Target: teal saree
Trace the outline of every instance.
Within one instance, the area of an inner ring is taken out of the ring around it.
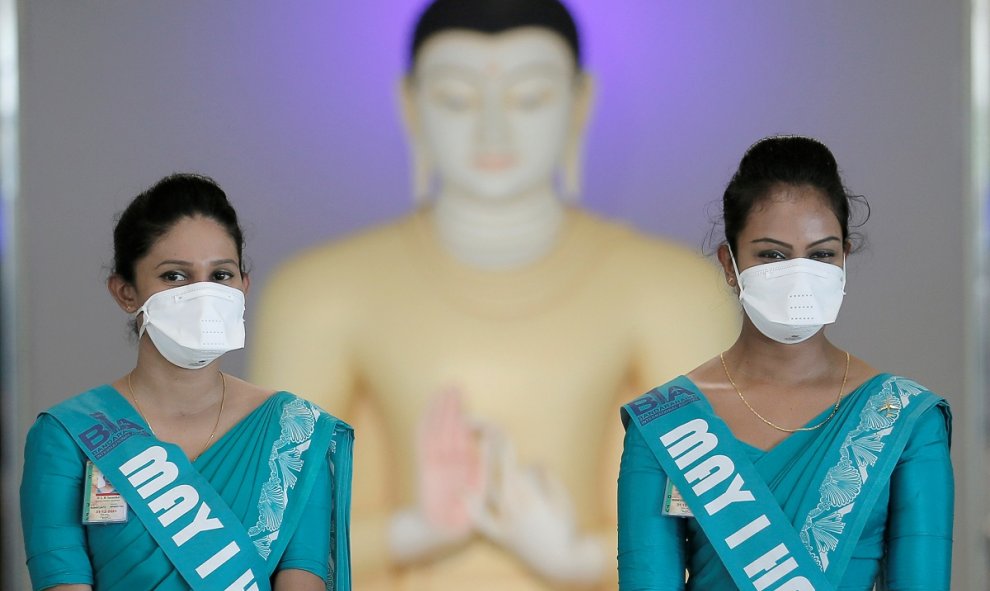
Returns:
[[[180,476],[174,483],[145,478],[139,461],[131,468],[105,464],[113,461],[112,448],[132,445],[136,450],[181,451],[152,437],[147,426],[113,387],[101,386],[42,413],[28,434],[21,491],[21,512],[33,589],[40,590],[59,584],[89,584],[101,591],[213,589],[224,575],[223,567],[236,568],[238,558],[259,574],[254,582],[259,590],[270,589],[270,578],[280,570],[301,569],[322,578],[330,589],[350,589],[348,543],[352,429],[309,402],[281,391],[250,413],[193,462],[175,460]],[[123,523],[83,524],[82,515],[87,459],[96,461],[119,490],[130,479],[148,499],[159,520],[139,518],[141,497],[128,498],[128,520]],[[187,550],[195,548],[195,542],[222,533],[220,517],[230,517],[225,530],[234,530],[234,541],[219,552],[194,555],[189,565],[175,555],[175,540]],[[82,416],[99,419],[87,431],[75,427]],[[159,524],[194,535],[161,535]],[[198,494],[180,481],[184,468]],[[250,588],[251,578],[241,578],[238,584]]]
[[[786,519],[761,532],[776,541],[793,540],[800,559],[823,572],[827,581],[821,586],[787,586],[787,578],[802,573],[800,569],[746,588],[767,589],[807,588],[851,591],[888,590],[948,590],[951,547],[953,480],[948,452],[951,418],[945,402],[911,380],[883,374],[868,381],[844,399],[836,416],[821,429],[795,433],[767,452],[734,439],[729,432],[719,450],[738,464],[750,466]],[[703,530],[699,518],[662,515],[661,505],[667,491],[667,474],[658,461],[661,438],[643,437],[652,420],[655,433],[673,433],[660,425],[669,413],[675,423],[696,416],[724,427],[701,392],[683,376],[624,406],[623,418],[627,428],[618,484],[619,536],[618,556],[620,590],[731,590],[740,588],[734,580],[747,562],[727,568],[723,556],[726,552],[711,540],[733,539],[739,525],[725,523],[721,514]],[[696,484],[703,490],[710,488],[703,479]],[[759,582],[758,574],[753,567],[749,572]],[[679,467],[691,470],[687,460]],[[808,424],[823,420],[823,414]]]

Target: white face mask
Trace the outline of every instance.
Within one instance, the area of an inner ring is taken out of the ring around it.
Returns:
[[[814,335],[826,324],[834,323],[842,303],[846,277],[844,263],[842,267],[806,258],[799,258],[751,266],[740,274],[730,248],[730,254],[740,289],[739,297],[744,309],[756,328],[770,339],[785,344],[799,343]]]
[[[133,315],[143,314],[139,330],[139,338],[146,332],[162,356],[175,365],[188,369],[197,369],[207,365],[228,351],[244,348],[245,336],[243,315],[245,309],[244,294],[238,289],[211,282],[200,282],[155,293]]]

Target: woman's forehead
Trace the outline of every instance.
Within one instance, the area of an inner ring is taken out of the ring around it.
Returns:
[[[757,232],[772,228],[777,231],[785,230],[804,231],[814,228],[842,228],[834,211],[830,208],[827,198],[823,192],[813,187],[805,186],[782,185],[772,189],[768,195],[755,204],[748,214],[743,231]]]
[[[200,254],[223,252],[236,252],[236,245],[224,226],[212,218],[197,216],[195,217],[184,217],[180,219],[151,245],[148,255],[155,257],[172,257],[181,254],[188,256]]]

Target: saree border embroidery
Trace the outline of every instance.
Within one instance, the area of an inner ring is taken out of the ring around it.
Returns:
[[[268,480],[261,485],[258,503],[258,522],[247,531],[260,556],[267,560],[271,552],[272,543],[278,538],[284,514],[289,502],[289,491],[295,486],[304,464],[301,454],[308,449],[318,418],[321,414],[320,408],[300,398],[295,398],[284,405],[280,418],[280,436],[273,442],[268,461],[270,472]]]
[[[829,567],[829,556],[839,545],[840,537],[846,526],[845,519],[852,511],[885,445],[884,439],[892,432],[899,417],[917,395],[928,391],[913,380],[893,375],[884,381],[879,391],[869,397],[860,413],[859,424],[846,435],[839,449],[839,460],[827,472],[819,488],[820,498],[818,504],[808,513],[800,530],[799,535],[807,550],[823,571]]]

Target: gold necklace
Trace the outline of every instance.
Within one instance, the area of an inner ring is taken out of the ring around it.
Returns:
[[[784,432],[792,433],[802,431],[811,431],[820,428],[832,419],[836,413],[839,407],[844,389],[846,385],[850,363],[850,354],[846,350],[846,361],[845,370],[840,388],[831,412],[828,416],[818,424],[808,427],[802,427],[791,429],[779,426],[765,418],[756,411],[745,398],[739,388],[730,376],[724,357],[724,352],[720,354],[720,358],[726,377],[735,390],[739,397],[750,411],[758,418],[765,423],[775,429]]]
[[[201,450],[194,456],[189,459],[194,462],[210,445],[214,439],[222,414],[224,408],[226,388],[226,382],[223,372],[219,372],[222,385],[220,408],[215,423],[207,441]],[[155,431],[150,422],[144,414],[134,392],[131,381],[132,372],[127,373],[127,382],[128,390],[138,412],[142,419],[147,423],[153,435]]]

